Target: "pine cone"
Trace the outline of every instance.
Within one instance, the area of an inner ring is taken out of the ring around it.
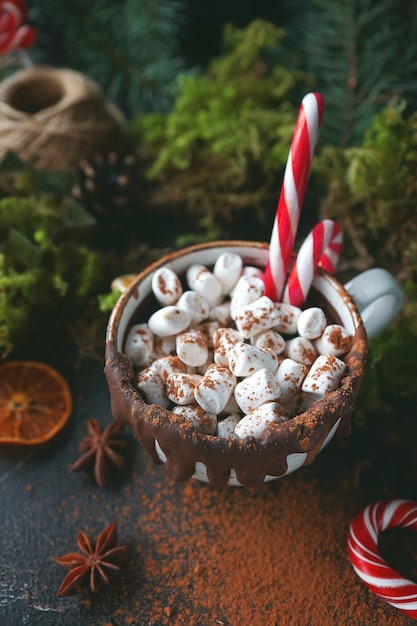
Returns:
[[[131,154],[111,152],[106,154],[98,154],[93,159],[81,161],[77,172],[78,183],[72,190],[72,195],[97,219],[98,223],[111,224],[119,224],[132,221],[138,210],[137,192],[138,164],[135,156]]]

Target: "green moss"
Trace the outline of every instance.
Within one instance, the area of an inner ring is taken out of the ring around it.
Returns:
[[[278,194],[283,170],[286,162],[299,104],[293,104],[294,89],[302,82],[304,93],[310,89],[311,81],[304,73],[277,65],[269,68],[265,52],[278,44],[285,34],[282,30],[265,21],[255,20],[245,30],[229,26],[225,28],[222,54],[213,60],[201,76],[180,76],[177,86],[177,95],[172,113],[164,114],[149,114],[136,119],[132,128],[140,140],[141,151],[149,163],[148,177],[155,182],[155,203],[178,205],[197,218],[204,232],[214,234],[222,230],[221,224],[239,219],[247,210],[254,219],[263,222],[266,206],[269,219]]]
[[[417,271],[417,252],[415,242],[417,235],[417,224],[415,218],[415,208],[417,201],[417,180],[415,174],[417,163],[417,113],[405,117],[401,102],[393,102],[377,115],[367,132],[361,146],[344,150],[333,147],[324,147],[317,160],[316,171],[320,172],[327,194],[322,204],[322,215],[338,220],[344,230],[346,243],[344,254],[356,259],[358,265],[362,260],[364,267],[374,263],[386,267],[397,273],[404,279],[414,279]]]
[[[42,316],[56,312],[55,322],[57,327],[86,307],[101,283],[102,259],[80,241],[80,231],[74,229],[73,219],[74,207],[66,202],[47,196],[22,198],[10,197],[0,199],[0,352],[5,356],[16,346],[23,343]]]

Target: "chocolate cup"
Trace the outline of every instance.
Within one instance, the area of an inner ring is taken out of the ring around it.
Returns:
[[[234,439],[222,438],[197,432],[189,422],[158,405],[147,405],[134,385],[134,368],[123,352],[124,341],[130,325],[137,320],[146,321],[152,297],[151,288],[152,276],[158,268],[167,265],[181,276],[192,262],[211,266],[222,252],[233,251],[241,255],[245,264],[264,268],[268,258],[269,246],[265,243],[241,241],[219,241],[189,247],[165,256],[140,273],[118,301],[111,314],[107,328],[105,374],[110,392],[112,412],[114,419],[130,427],[138,440],[156,464],[164,463],[167,475],[175,481],[185,481],[192,477],[209,482],[218,488],[230,485],[259,486],[268,480],[276,479],[313,462],[317,454],[335,434],[346,438],[350,433],[350,422],[355,400],[363,378],[367,354],[367,339],[365,327],[351,296],[335,278],[322,270],[318,271],[310,291],[309,301],[323,308],[332,322],[342,323],[353,336],[352,348],[345,356],[346,372],[339,388],[327,394],[306,411],[282,423],[269,424],[260,438]]]

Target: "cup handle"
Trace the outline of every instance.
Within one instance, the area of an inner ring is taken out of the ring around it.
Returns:
[[[391,273],[384,269],[380,268],[372,268],[363,272],[347,282],[344,286],[352,297],[360,313],[368,335],[368,339],[372,338],[385,328],[395,317],[400,311],[402,307],[404,299],[404,292],[399,283]]]

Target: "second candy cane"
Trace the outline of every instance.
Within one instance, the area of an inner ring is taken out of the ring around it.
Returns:
[[[298,307],[304,304],[314,278],[317,267],[320,267],[334,275],[343,243],[343,234],[338,224],[332,220],[326,219],[318,223],[309,234],[301,246],[289,275],[285,289],[283,299],[284,302]]]

